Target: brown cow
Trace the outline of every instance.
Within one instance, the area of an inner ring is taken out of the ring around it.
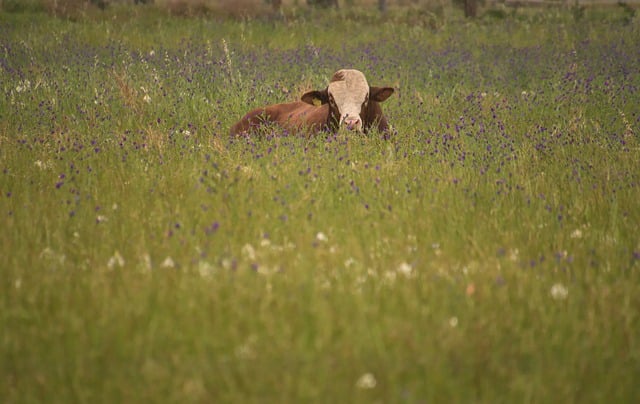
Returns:
[[[323,90],[314,90],[303,94],[300,101],[290,103],[270,105],[252,110],[248,113],[238,122],[232,126],[230,131],[232,135],[236,135],[250,133],[265,124],[276,124],[291,132],[305,132],[316,133],[322,131],[336,131],[341,126],[345,126],[348,130],[367,133],[373,126],[382,132],[388,131],[388,123],[382,112],[380,103],[386,100],[395,90],[390,87],[370,87],[363,73],[357,70],[345,69],[335,72],[327,88]],[[316,99],[321,105],[315,104]]]

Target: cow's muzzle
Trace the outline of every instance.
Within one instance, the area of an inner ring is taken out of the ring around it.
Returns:
[[[362,122],[361,118],[357,115],[351,116],[348,115],[343,118],[342,123],[348,130],[352,131],[361,132],[362,130]]]

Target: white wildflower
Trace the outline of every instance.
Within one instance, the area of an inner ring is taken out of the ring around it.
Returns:
[[[441,247],[439,243],[435,242],[436,243],[432,243],[431,247],[433,250],[436,256],[440,256],[442,254]]]
[[[107,217],[103,215],[97,215],[96,220],[97,223],[103,223],[108,221],[108,217]]]
[[[328,238],[325,233],[321,232],[318,232],[316,235],[316,240],[322,242],[327,242],[328,240]]]
[[[40,160],[38,160],[34,162],[35,166],[42,170],[45,170],[51,168],[51,161],[46,161],[44,162]]]
[[[583,234],[581,230],[580,229],[576,229],[571,233],[570,237],[573,239],[578,239],[582,238]]]
[[[458,318],[455,316],[454,316],[449,319],[449,323],[450,327],[454,328],[457,327],[458,323]]]
[[[175,267],[175,263],[173,259],[169,256],[167,256],[161,264],[160,266],[163,268],[173,268]]]
[[[260,246],[263,247],[269,247],[271,244],[270,240],[266,238],[263,238],[260,242]]]
[[[519,251],[517,248],[510,250],[509,259],[510,261],[515,262],[518,260],[519,255]]]
[[[114,269],[117,266],[121,268],[124,266],[125,262],[124,258],[122,256],[119,252],[120,251],[115,251],[113,255],[109,259],[107,263],[107,267],[110,269]]]
[[[221,263],[223,268],[227,270],[232,269],[233,267],[233,262],[231,259],[225,258],[224,258]]]
[[[366,373],[361,376],[358,379],[356,383],[356,387],[360,389],[372,389],[376,387],[377,383],[375,376],[371,373]]]
[[[356,260],[354,258],[350,257],[344,261],[344,266],[347,268],[352,267],[356,262]]]
[[[560,283],[556,283],[551,287],[550,292],[551,297],[555,300],[563,300],[567,298],[568,296],[568,290],[565,286]]]
[[[256,259],[256,255],[254,247],[250,244],[249,245],[248,243],[243,246],[241,251],[243,256],[247,259],[251,261],[253,261]]]
[[[251,176],[253,172],[252,168],[249,166],[242,166],[240,169],[242,173],[248,176]]]
[[[406,277],[410,277],[412,275],[413,271],[413,266],[405,262],[403,262],[396,268],[396,272]]]

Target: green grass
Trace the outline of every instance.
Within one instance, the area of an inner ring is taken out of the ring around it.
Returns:
[[[640,32],[637,19],[628,22],[615,11],[587,10],[577,23],[569,12],[521,13],[469,22],[452,17],[425,16],[427,23],[400,11],[381,18],[369,13],[304,14],[281,21],[170,18],[149,8],[117,8],[76,23],[36,14],[0,14],[0,315],[0,398],[7,403],[54,402],[402,402],[636,402],[640,400],[640,218],[639,57]],[[228,127],[252,106],[295,99],[307,88],[324,86],[331,73],[344,66],[362,69],[372,84],[396,86],[396,94],[383,105],[395,132],[389,140],[380,135],[280,136],[276,127],[250,138],[228,138]]]

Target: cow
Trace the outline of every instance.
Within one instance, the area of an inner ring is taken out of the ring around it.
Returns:
[[[383,114],[380,104],[393,94],[394,89],[390,87],[370,87],[362,71],[350,69],[343,69],[334,73],[326,89],[309,91],[303,94],[300,101],[271,105],[251,110],[242,119],[232,126],[230,132],[232,136],[252,133],[264,125],[277,125],[291,133],[306,133],[313,134],[325,131],[336,132],[341,126],[353,132],[368,133],[373,127],[382,132],[387,132],[389,128],[387,120]]]

